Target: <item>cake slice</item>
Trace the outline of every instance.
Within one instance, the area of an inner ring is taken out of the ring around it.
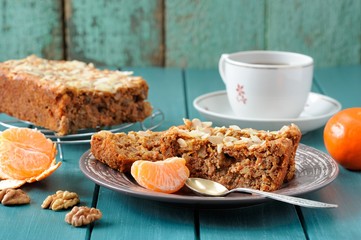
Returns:
[[[210,122],[200,122],[197,118],[191,121],[186,119],[184,125],[171,128],[165,131],[159,132],[146,131],[123,133],[113,133],[106,131],[102,131],[93,135],[91,141],[91,150],[96,159],[121,172],[129,172],[133,161],[141,160],[157,161],[172,157],[181,157],[186,160],[186,164],[190,171],[190,176],[204,178],[216,181],[231,189],[238,187],[246,187],[268,191],[273,191],[279,189],[283,183],[290,181],[295,175],[295,155],[301,137],[301,133],[297,126],[293,124],[284,127],[278,131],[260,131],[252,129],[241,129],[236,126],[212,128]]]
[[[151,105],[147,100],[148,86],[144,78],[132,76],[132,72],[123,72],[97,69],[93,65],[78,61],[59,61],[42,59],[33,55],[24,59],[7,61],[0,64],[0,111],[9,115],[55,131],[59,136],[77,132],[79,129],[115,125],[127,122],[133,122],[142,121],[152,113]]]

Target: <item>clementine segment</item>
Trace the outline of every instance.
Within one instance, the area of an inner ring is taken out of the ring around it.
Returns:
[[[186,166],[186,161],[182,158],[173,157],[162,161],[152,162],[151,161],[139,160],[133,163],[131,169],[131,173],[132,175],[139,185],[150,190],[159,192],[168,193],[173,193],[181,189],[184,185],[190,174],[189,170]]]
[[[23,128],[12,128],[4,131],[0,136],[4,140],[8,141],[20,148],[37,151],[45,154],[52,158],[56,155],[56,151],[54,151],[55,146],[50,139],[48,139],[39,131],[33,129]]]
[[[324,140],[325,146],[330,155],[341,165],[346,168],[352,170],[361,170],[361,108],[349,108],[343,110],[339,112],[329,119],[325,126],[324,133]]]
[[[56,157],[56,146],[39,131],[33,129],[23,128],[10,128],[0,133],[0,179],[6,179],[1,181],[0,188],[7,187],[18,187],[27,182],[31,182],[38,181],[48,176],[60,166],[60,162],[56,164],[55,155]]]
[[[49,157],[43,153],[24,148],[18,147],[10,142],[5,142],[0,145],[0,156],[2,159],[1,167],[3,172],[12,178],[21,180],[24,179],[41,174],[41,173],[47,169],[50,165]]]

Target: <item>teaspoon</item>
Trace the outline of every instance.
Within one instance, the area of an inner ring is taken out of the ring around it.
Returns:
[[[259,195],[276,200],[304,207],[315,208],[335,208],[339,206],[335,204],[332,204],[295,197],[284,195],[268,192],[247,188],[237,188],[229,190],[221,184],[210,180],[199,178],[188,178],[185,184],[188,188],[197,193],[207,196],[214,196],[219,197],[227,195],[233,192],[237,192],[250,193]]]

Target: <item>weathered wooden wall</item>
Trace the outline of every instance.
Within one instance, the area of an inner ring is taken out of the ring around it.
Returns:
[[[300,52],[314,57],[317,66],[331,66],[357,64],[361,64],[361,0],[189,0],[42,0],[0,0],[0,60],[23,57],[32,54],[54,59],[77,59],[95,63],[99,65],[128,66],[154,66],[208,68],[216,67],[221,53],[248,50],[268,49]]]
[[[39,1],[35,0],[0,0],[0,60],[4,60],[14,58],[18,58],[26,56],[30,54],[35,54],[58,59],[63,57],[62,10],[62,5],[60,1],[48,0]]]

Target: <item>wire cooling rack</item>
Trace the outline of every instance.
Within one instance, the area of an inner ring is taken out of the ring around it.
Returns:
[[[122,132],[130,130],[137,129],[137,124],[139,124],[138,129],[144,131],[149,130],[153,130],[161,126],[164,121],[164,116],[163,112],[159,109],[153,109],[153,114],[142,122],[131,123],[127,123],[118,125],[102,127],[98,127],[93,129],[83,129],[79,130],[76,134],[71,134],[63,136],[57,136],[55,132],[35,125],[29,122],[20,120],[9,116],[5,114],[0,114],[3,120],[0,121],[0,126],[7,128],[20,127],[24,127],[33,128],[38,130],[42,132],[45,136],[51,140],[56,143],[59,151],[60,159],[63,160],[63,156],[62,145],[69,144],[79,144],[90,143],[91,136],[95,133],[101,130],[106,130],[114,133],[118,132]]]

